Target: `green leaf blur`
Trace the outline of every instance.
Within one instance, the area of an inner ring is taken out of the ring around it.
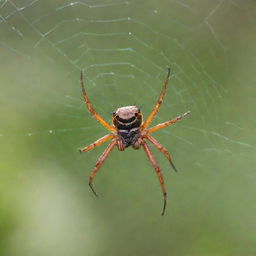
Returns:
[[[0,255],[35,256],[80,255],[97,256],[103,255],[192,256],[256,256],[255,216],[256,204],[256,177],[255,172],[256,138],[255,134],[256,64],[256,1],[222,0],[187,0],[133,1],[83,0],[74,2],[63,0],[50,1],[36,0],[0,0],[0,54],[1,58],[0,95]],[[136,104],[141,107],[145,119],[150,112],[160,92],[167,70],[167,65],[171,67],[172,77],[162,106],[153,122],[155,124],[166,121],[189,110],[192,114],[172,126],[156,132],[154,136],[168,149],[179,172],[175,173],[163,155],[151,147],[164,175],[168,198],[165,216],[161,217],[162,195],[157,177],[143,151],[129,148],[122,152],[114,150],[96,175],[94,185],[99,197],[95,197],[88,187],[89,175],[106,144],[89,152],[79,154],[78,150],[108,133],[89,113],[83,101],[79,81],[80,70],[84,70],[87,93],[97,111],[111,123],[111,114],[117,107]]]

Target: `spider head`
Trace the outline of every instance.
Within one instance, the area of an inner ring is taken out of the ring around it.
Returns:
[[[113,114],[112,120],[114,125],[117,129],[120,129],[129,130],[133,128],[137,128],[141,126],[142,120],[142,116],[141,112],[139,108],[135,106],[127,106],[123,107],[117,108]]]

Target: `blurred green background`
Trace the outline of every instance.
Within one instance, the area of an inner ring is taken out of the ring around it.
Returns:
[[[0,5],[0,40],[1,72],[0,115],[0,255],[166,255],[189,256],[256,255],[256,197],[255,150],[256,42],[256,2],[236,0],[171,0],[151,1],[83,0],[74,2],[63,0],[50,1],[36,0],[1,0]],[[193,113],[178,123],[155,133],[155,137],[169,150],[179,171],[174,173],[166,159],[156,150],[152,149],[163,171],[168,195],[168,202],[165,216],[161,217],[162,195],[158,180],[143,151],[135,151],[130,148],[123,152],[113,151],[97,175],[94,184],[100,198],[95,198],[87,185],[89,174],[106,145],[80,155],[78,149],[92,142],[107,132],[88,112],[83,102],[79,81],[79,72],[83,68],[86,79],[86,90],[96,109],[107,120],[111,121],[111,113],[116,107],[135,104],[141,106],[145,117],[149,114],[159,94],[168,66],[172,67],[172,76],[162,108],[154,120],[154,124],[165,121],[189,110]]]

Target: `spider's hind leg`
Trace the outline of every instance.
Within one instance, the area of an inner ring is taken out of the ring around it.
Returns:
[[[83,73],[81,70],[80,75],[80,82],[82,90],[83,97],[87,107],[90,112],[94,117],[95,118],[107,129],[112,132],[116,132],[116,129],[103,119],[96,111],[89,100],[89,99],[86,93],[84,85],[83,77]]]

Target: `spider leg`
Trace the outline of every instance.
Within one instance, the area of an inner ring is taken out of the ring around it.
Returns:
[[[165,211],[166,205],[166,197],[167,195],[164,184],[164,178],[161,172],[159,165],[155,159],[152,153],[152,152],[149,147],[145,141],[143,141],[142,145],[152,165],[158,176],[159,181],[161,186],[162,191],[164,200],[163,211],[162,210],[162,214],[163,216]]]
[[[163,101],[164,96],[165,94],[169,79],[170,79],[170,68],[168,68],[168,71],[166,79],[165,79],[163,87],[161,93],[157,102],[151,113],[146,121],[143,123],[142,128],[143,129],[145,129],[151,122],[154,117],[158,111]]]
[[[88,98],[84,87],[83,76],[83,72],[81,71],[80,75],[80,79],[82,91],[83,95],[86,105],[90,112],[104,127],[113,132],[114,131],[116,131],[114,127],[112,126],[101,117],[96,111],[93,107]]]
[[[79,150],[80,152],[80,153],[88,151],[100,145],[109,140],[113,139],[116,136],[113,134],[108,134],[100,138],[94,142],[84,148],[83,148]]]
[[[163,123],[161,123],[157,125],[146,130],[146,133],[151,133],[163,128],[173,124],[185,117],[192,112],[189,111],[171,120],[167,121]]]
[[[177,172],[177,170],[175,166],[172,161],[171,157],[167,149],[162,145],[153,137],[150,135],[146,135],[145,138],[149,140],[158,150],[164,154],[169,161],[175,172]]]
[[[101,166],[113,149],[116,144],[116,142],[114,139],[107,147],[97,161],[95,165],[94,169],[91,173],[89,179],[89,185],[96,197],[97,196],[98,196],[93,187],[92,183],[95,175]]]

